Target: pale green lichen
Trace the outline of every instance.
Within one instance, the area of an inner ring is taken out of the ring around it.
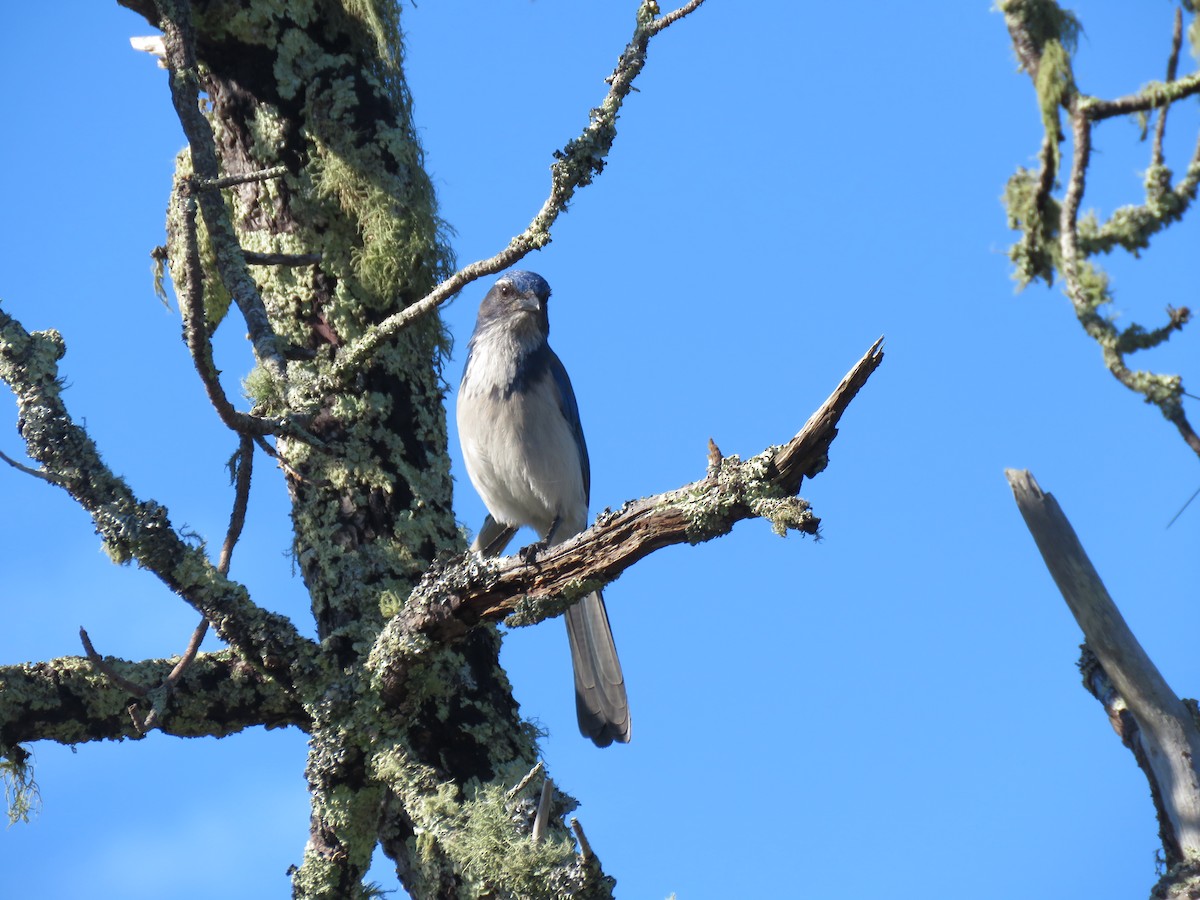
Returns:
[[[1055,0],[1000,0],[996,8],[1008,19],[1016,20],[1037,49],[1043,46],[1049,41],[1057,40],[1067,49],[1073,52],[1084,29],[1078,19],[1071,11],[1062,9]]]
[[[22,747],[18,745],[12,748],[0,747],[0,780],[4,785],[7,814],[10,827],[18,822],[28,823],[33,815],[41,808],[41,796],[39,787],[35,779],[31,754]]]
[[[1042,117],[1043,126],[1047,135],[1053,138],[1052,151],[1055,170],[1060,164],[1058,144],[1062,137],[1060,108],[1074,90],[1074,83],[1070,55],[1059,39],[1053,39],[1044,44],[1041,60],[1034,82]]]
[[[568,581],[557,595],[551,598],[544,597],[533,599],[523,596],[518,598],[512,612],[504,619],[504,624],[511,628],[528,626],[563,613],[583,597],[606,586],[606,582],[598,579],[579,578]]]
[[[1060,252],[1057,240],[1057,230],[1059,218],[1059,203],[1049,195],[1041,199],[1046,209],[1039,208],[1038,186],[1041,176],[1022,167],[1008,180],[1003,197],[1009,228],[1022,231],[1022,239],[1011,246],[1008,254],[1014,265],[1013,278],[1018,282],[1018,289],[1023,288],[1036,279],[1041,278],[1049,285],[1053,283]]]
[[[770,522],[773,532],[781,537],[786,537],[789,530],[804,533],[811,531],[813,518],[809,504],[800,497],[758,497],[751,500],[750,507],[754,514]]]

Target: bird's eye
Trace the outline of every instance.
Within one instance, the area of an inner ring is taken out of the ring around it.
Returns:
[[[500,293],[502,297],[507,298],[512,297],[514,290],[510,283],[502,283],[499,287]]]

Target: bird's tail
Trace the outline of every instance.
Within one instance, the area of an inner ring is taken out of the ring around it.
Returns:
[[[601,748],[615,741],[624,743],[630,741],[631,727],[625,684],[602,595],[599,591],[587,595],[565,613],[575,681],[577,714],[580,732]]]

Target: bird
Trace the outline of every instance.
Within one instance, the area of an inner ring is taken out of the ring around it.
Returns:
[[[552,547],[586,528],[590,498],[590,466],[577,401],[565,367],[548,343],[550,286],[538,273],[512,270],[497,280],[480,304],[456,403],[456,418],[467,475],[489,512],[470,549],[485,555],[500,555],[520,526],[531,527],[544,545]],[[569,608],[565,615],[574,675],[577,715],[580,732],[600,747],[629,741],[631,732],[627,693],[602,593],[594,590]]]

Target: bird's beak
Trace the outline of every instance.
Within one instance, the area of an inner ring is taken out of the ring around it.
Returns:
[[[517,303],[517,307],[519,310],[537,313],[540,309],[540,304],[536,294],[530,292],[519,295]]]

